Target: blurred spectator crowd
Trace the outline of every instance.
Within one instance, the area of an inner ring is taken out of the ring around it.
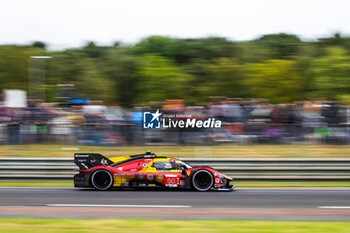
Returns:
[[[350,119],[350,108],[342,106],[335,102],[318,100],[274,105],[263,99],[252,100],[234,99],[225,99],[195,106],[185,106],[182,100],[170,100],[164,103],[160,103],[150,106],[136,106],[132,108],[122,108],[118,106],[91,105],[77,106],[61,106],[49,103],[29,103],[27,108],[12,108],[0,107],[0,144],[78,144],[106,146],[139,145],[169,145],[182,144],[211,145],[227,143],[238,144],[266,143],[295,144],[307,143],[314,144],[350,144],[350,137],[348,126]],[[168,129],[142,129],[142,111],[159,108],[162,113],[179,113],[190,117],[204,120],[211,117],[222,121],[222,127],[218,129],[210,128]]]

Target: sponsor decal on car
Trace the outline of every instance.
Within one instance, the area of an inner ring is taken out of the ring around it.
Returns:
[[[186,171],[187,176],[190,176],[191,175],[191,171]]]
[[[153,179],[153,174],[148,174],[147,177],[148,180],[152,181]]]
[[[156,179],[157,182],[162,183],[164,181],[164,177],[162,176],[157,176]]]
[[[109,164],[108,163],[107,159],[101,159],[101,164],[105,165]]]
[[[86,154],[88,155],[82,154],[76,154],[75,156],[76,158],[80,157],[87,158],[85,157],[90,157],[90,155]]]

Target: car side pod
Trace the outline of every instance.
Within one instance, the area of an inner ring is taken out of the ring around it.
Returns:
[[[89,187],[89,186],[86,182],[84,174],[79,173],[79,174],[74,175],[74,187]]]
[[[233,185],[229,185],[228,187],[222,188],[217,188],[217,191],[224,191],[229,192],[234,191],[235,186]]]

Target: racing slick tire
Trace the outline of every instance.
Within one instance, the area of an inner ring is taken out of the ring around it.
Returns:
[[[204,170],[200,170],[193,174],[192,179],[192,186],[195,190],[200,191],[207,191],[211,189],[214,183],[214,178],[210,171]]]
[[[110,189],[112,187],[113,183],[113,177],[111,173],[109,171],[105,170],[98,170],[94,172],[91,177],[91,185],[97,190],[101,190],[101,191]]]

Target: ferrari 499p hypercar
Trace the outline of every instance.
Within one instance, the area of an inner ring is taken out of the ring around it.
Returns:
[[[92,187],[98,190],[107,190],[116,187],[163,187],[189,189],[193,189],[199,191],[207,191],[212,189],[229,191],[233,190],[234,186],[229,184],[232,178],[221,173],[210,167],[203,166],[193,167],[177,159],[157,156],[150,152],[144,154],[125,156],[112,158],[108,158],[96,153],[76,153],[74,156],[74,162],[79,168],[79,174],[74,175],[74,183],[75,187]]]

